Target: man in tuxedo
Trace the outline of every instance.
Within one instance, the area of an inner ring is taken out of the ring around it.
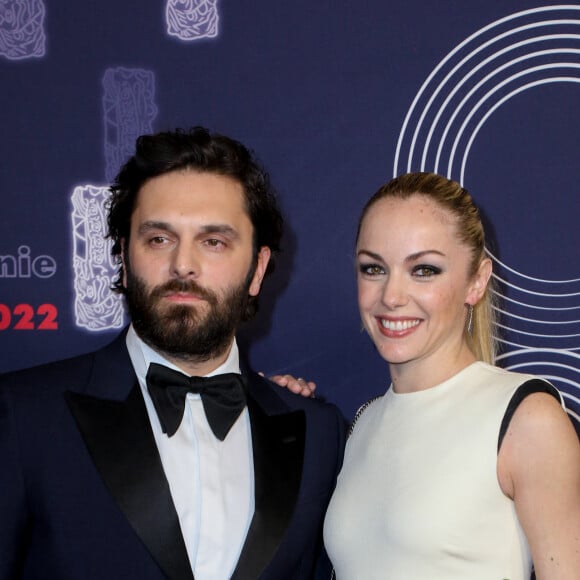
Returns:
[[[235,335],[238,325],[255,313],[262,281],[272,267],[281,236],[282,220],[266,176],[242,143],[197,128],[139,137],[135,155],[123,166],[113,186],[108,216],[109,234],[121,267],[114,287],[125,295],[131,326],[109,346],[89,354],[0,377],[0,579],[103,580],[122,579],[223,580],[296,580],[313,578],[320,546],[322,521],[342,459],[345,426],[337,408],[317,400],[295,396],[240,365]]]

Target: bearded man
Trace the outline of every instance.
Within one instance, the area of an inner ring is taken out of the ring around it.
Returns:
[[[139,137],[134,156],[123,166],[112,187],[108,218],[109,232],[120,267],[115,289],[124,294],[131,324],[113,343],[97,352],[0,377],[0,579],[136,579],[215,580],[236,579],[293,580],[314,578],[321,541],[322,520],[341,463],[345,425],[336,407],[287,393],[241,365],[235,336],[240,323],[254,315],[263,279],[271,271],[282,233],[282,219],[266,175],[243,144],[198,127],[188,131],[174,131]]]

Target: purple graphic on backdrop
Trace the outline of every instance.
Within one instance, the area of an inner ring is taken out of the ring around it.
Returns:
[[[467,163],[477,135],[497,110],[522,93],[549,85],[580,86],[580,6],[544,6],[513,14],[492,23],[477,31],[452,50],[431,73],[418,92],[405,118],[398,141],[393,170],[394,174],[417,170],[439,172],[465,184]],[[510,370],[539,374],[553,381],[563,392],[570,415],[580,424],[580,279],[578,271],[569,271],[567,278],[553,279],[529,275],[516,265],[506,263],[488,251],[494,262],[494,276],[498,282],[497,294],[503,307],[498,309],[504,323],[498,329],[503,351],[497,362]],[[576,249],[569,262],[574,270],[578,267]]]
[[[124,323],[123,303],[121,298],[111,291],[112,281],[118,267],[111,255],[111,243],[105,239],[106,229],[105,207],[109,194],[108,187],[89,185],[75,187],[71,197],[72,209],[74,290],[75,296],[74,308],[76,325],[91,331],[101,331],[121,328]]]
[[[190,41],[203,38],[213,38],[218,36],[218,29],[219,17],[217,5],[217,0],[167,0],[166,9],[166,18],[167,32],[170,36],[174,36],[184,41]]]
[[[103,331],[121,328],[124,324],[123,299],[111,290],[119,266],[111,256],[111,242],[105,238],[107,229],[106,218],[106,205],[109,195],[108,186],[87,184],[75,187],[71,197],[72,207],[72,221],[75,324],[90,331]],[[105,134],[104,142],[106,167],[105,172],[107,182],[112,182],[120,167],[133,152],[136,139],[139,135],[152,132],[152,125],[157,113],[157,107],[154,101],[155,87],[155,76],[150,70],[120,68],[106,69],[103,79],[103,103]]]
[[[0,0],[0,54],[10,60],[44,57],[45,53],[45,35],[43,27],[45,14],[45,7],[42,0]]]
[[[105,135],[104,139],[106,168],[105,177],[109,183],[113,180],[120,167],[133,152],[135,141],[139,135],[152,132],[153,122],[157,114],[157,107],[154,101],[155,91],[155,77],[152,71],[141,69],[129,69],[120,67],[106,70],[102,81],[104,90],[103,103]]]

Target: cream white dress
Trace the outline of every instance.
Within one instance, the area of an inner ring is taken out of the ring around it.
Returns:
[[[408,394],[397,394],[391,389],[366,409],[359,419],[347,444],[343,468],[327,512],[324,528],[325,545],[335,568],[338,580],[529,580],[531,571],[530,551],[515,512],[514,503],[502,493],[496,475],[498,436],[506,408],[519,385],[535,377],[505,371],[477,361],[437,387]]]

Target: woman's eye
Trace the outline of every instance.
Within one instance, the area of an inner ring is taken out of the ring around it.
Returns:
[[[359,269],[360,273],[367,276],[376,276],[381,275],[385,272],[383,267],[377,264],[360,264]]]
[[[425,278],[434,276],[441,273],[441,269],[437,267],[429,265],[419,265],[413,268],[413,275],[418,277]]]

